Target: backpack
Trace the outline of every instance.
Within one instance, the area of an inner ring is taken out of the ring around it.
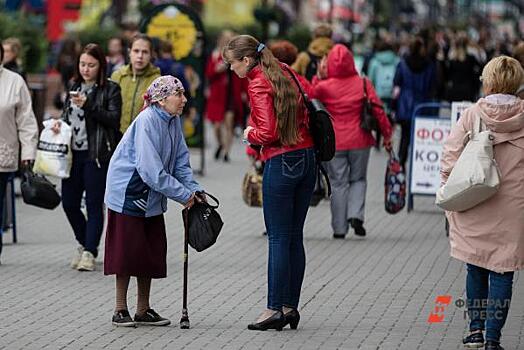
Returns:
[[[335,156],[335,135],[332,123],[332,118],[330,114],[319,100],[314,99],[310,100],[290,68],[286,67],[286,68],[297,86],[302,96],[309,115],[309,126],[310,132],[314,141],[315,148],[318,161],[329,161]]]
[[[393,82],[396,71],[397,66],[396,62],[392,64],[384,64],[377,60],[378,64],[374,78],[373,76],[375,90],[377,94],[380,98],[391,98],[393,89]]]
[[[315,55],[308,51],[307,50],[308,57],[309,55],[310,60],[307,66],[306,67],[305,76],[308,81],[312,81],[313,77],[316,75],[317,71],[318,63],[320,59],[320,57]]]
[[[328,190],[328,195],[331,195],[331,188],[327,173],[321,163],[330,160],[334,157],[336,148],[335,139],[335,135],[332,123],[332,118],[330,114],[325,108],[321,102],[315,99],[310,100],[292,71],[289,67],[285,66],[286,70],[288,71],[298,88],[302,96],[308,112],[309,120],[309,129],[314,142],[315,153],[319,168],[319,171],[323,174],[326,179]]]

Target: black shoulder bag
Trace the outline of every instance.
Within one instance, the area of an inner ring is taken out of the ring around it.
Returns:
[[[191,208],[187,208],[182,211],[184,224],[188,237],[189,245],[198,252],[200,252],[212,246],[216,241],[223,226],[223,222],[220,216],[216,210],[219,206],[219,202],[217,198],[206,192],[197,192],[196,195],[201,197],[205,194],[209,198],[213,199],[216,205],[212,205],[206,202],[196,202]]]
[[[379,128],[378,121],[373,112],[373,104],[369,100],[367,90],[366,78],[362,78],[363,86],[364,97],[363,108],[361,113],[361,117],[360,126],[363,130],[370,132],[375,131],[379,132]]]

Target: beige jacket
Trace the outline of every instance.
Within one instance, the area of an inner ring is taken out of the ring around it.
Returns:
[[[308,51],[314,55],[320,58],[326,55],[331,49],[334,45],[334,42],[330,38],[320,37],[311,41],[308,47]],[[295,61],[292,65],[292,68],[298,73],[303,76],[305,76],[307,68],[311,60],[310,55],[306,52],[300,52]]]
[[[22,77],[16,73],[10,71],[0,66],[0,172],[10,172],[18,170],[19,151],[21,143],[21,160],[35,160],[36,148],[38,140],[38,126],[32,108],[30,93]]]
[[[464,212],[446,212],[450,227],[450,236],[451,256],[459,260],[500,273],[524,269],[524,101],[515,97],[505,105],[482,97],[477,103],[465,111],[451,132],[444,146],[441,163],[441,179],[445,182],[464,147],[463,143],[466,133],[473,128],[475,115],[479,115],[494,136],[494,155],[501,172],[501,186],[496,194],[484,202]]]

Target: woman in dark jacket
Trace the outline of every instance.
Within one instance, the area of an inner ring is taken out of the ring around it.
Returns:
[[[263,178],[263,209],[269,245],[268,280],[268,293],[267,308],[256,321],[247,327],[251,330],[281,329],[289,323],[292,329],[297,329],[300,317],[297,311],[305,268],[305,254],[303,244],[303,228],[315,182],[315,173],[316,163],[314,154],[313,141],[308,128],[308,117],[299,91],[290,74],[296,75],[289,67],[279,62],[265,45],[249,35],[240,35],[232,39],[223,49],[224,60],[230,65],[232,70],[241,78],[247,77],[249,81],[248,93],[251,110],[250,125],[244,130],[244,138],[251,144],[261,146],[260,156],[265,163]]]
[[[119,85],[105,78],[106,62],[102,49],[96,44],[88,44],[83,50],[77,61],[75,76],[71,90],[68,92],[62,117],[63,121],[71,125],[73,132],[71,143],[73,158],[70,178],[62,180],[62,204],[68,220],[72,227],[79,245],[71,262],[71,267],[83,271],[93,271],[95,267],[95,259],[98,254],[98,247],[102,233],[104,220],[103,205],[108,164],[120,137],[119,131],[122,100]],[[86,194],[87,220],[80,208],[82,197],[84,190]],[[55,125],[55,132],[59,132],[60,120]]]
[[[400,163],[404,166],[408,158],[408,153],[411,135],[411,128],[412,116],[415,106],[419,103],[429,100],[436,86],[436,70],[435,63],[429,58],[423,38],[416,36],[410,44],[409,53],[406,58],[402,59],[397,68],[394,81],[395,90],[400,91],[397,104],[396,122],[401,126],[401,138],[399,150]]]
[[[448,54],[448,59],[445,63],[446,91],[445,97],[449,101],[476,101],[479,94],[480,83],[479,79],[481,67],[475,57],[467,53],[468,39],[464,36],[460,36],[454,42],[451,49]]]

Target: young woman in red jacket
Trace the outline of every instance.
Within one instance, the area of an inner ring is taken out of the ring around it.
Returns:
[[[336,156],[328,163],[327,170],[332,186],[331,209],[334,238],[344,239],[351,224],[357,236],[366,236],[366,231],[363,225],[367,182],[367,167],[371,148],[375,143],[373,135],[360,127],[361,114],[364,106],[364,84],[365,82],[368,99],[372,104],[373,114],[378,119],[380,131],[384,138],[384,145],[389,148],[392,128],[382,107],[382,103],[378,97],[371,82],[360,77],[357,72],[352,54],[344,45],[336,44],[321,62],[318,76],[313,81],[313,97],[321,101],[333,117],[333,124],[336,142]]]
[[[292,329],[297,329],[300,316],[297,310],[305,268],[305,254],[303,244],[303,228],[315,182],[315,161],[313,141],[308,129],[308,116],[300,93],[290,74],[295,74],[287,70],[287,66],[279,62],[265,45],[249,35],[240,35],[233,38],[225,47],[223,51],[224,60],[230,64],[232,70],[241,78],[247,77],[249,81],[248,94],[251,110],[251,122],[244,132],[244,138],[251,144],[261,146],[261,157],[265,164],[263,179],[263,210],[269,245],[267,308],[256,321],[247,327],[251,330],[281,329],[289,323]]]

